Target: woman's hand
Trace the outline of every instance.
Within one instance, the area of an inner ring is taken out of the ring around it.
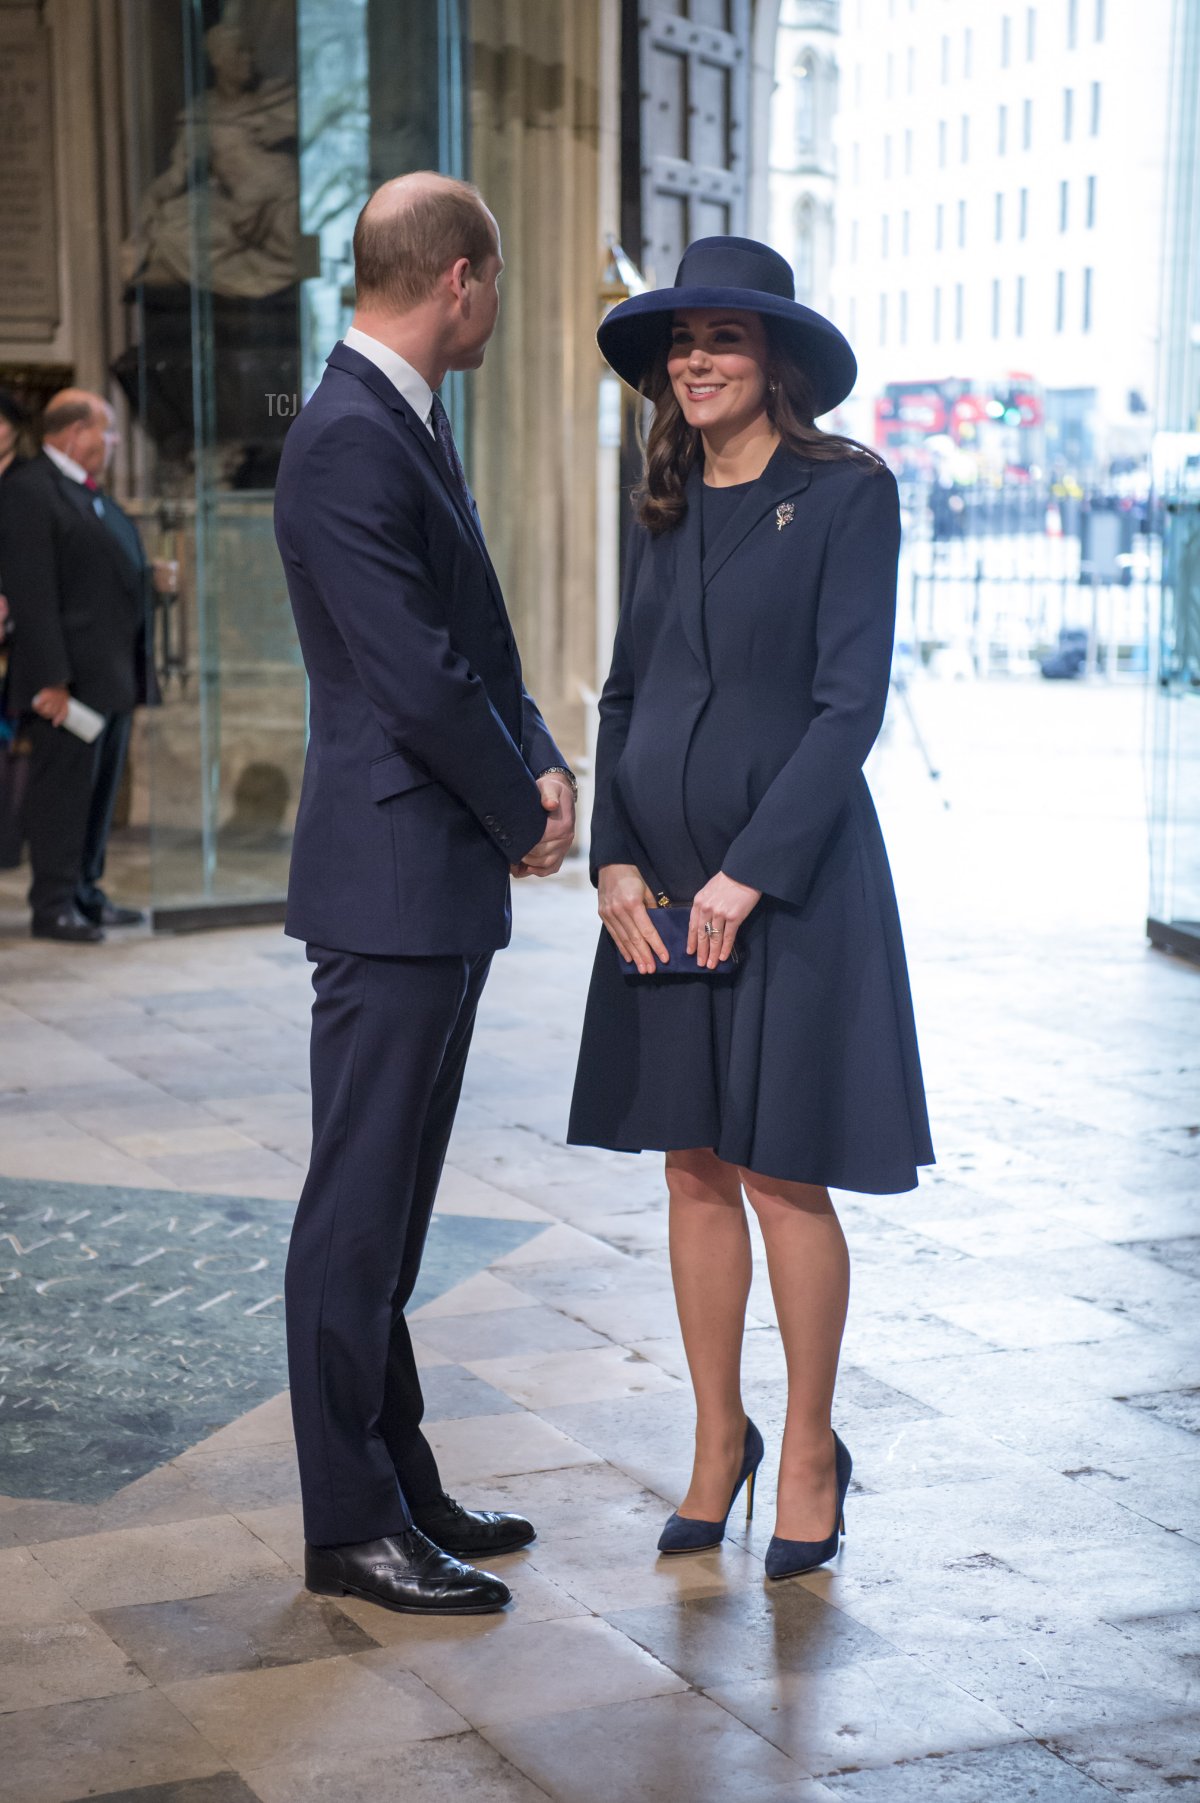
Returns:
[[[635,865],[612,864],[600,868],[598,875],[599,913],[603,923],[623,957],[633,962],[642,975],[654,974],[656,954],[661,963],[669,962],[667,950],[653,924],[651,911],[656,899]]]
[[[687,947],[688,954],[697,954],[699,964],[711,969],[731,956],[739,928],[761,899],[761,891],[738,882],[719,872],[694,898]],[[704,931],[709,923],[714,930],[709,934]]]

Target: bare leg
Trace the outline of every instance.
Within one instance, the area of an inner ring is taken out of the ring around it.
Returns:
[[[824,1540],[832,1530],[837,1509],[831,1411],[849,1290],[849,1258],[845,1239],[827,1189],[763,1177],[743,1169],[741,1179],[762,1226],[771,1283],[788,1372],[788,1405],[780,1463],[776,1532],[782,1539]]]
[[[740,1390],[740,1357],[752,1268],[751,1245],[738,1171],[707,1149],[667,1153],[666,1171],[670,1200],[670,1254],[676,1301],[696,1402],[696,1450],[691,1484],[677,1511],[685,1517],[712,1521],[724,1517],[744,1453],[746,1418]]]

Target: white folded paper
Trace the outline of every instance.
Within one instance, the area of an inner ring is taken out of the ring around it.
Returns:
[[[71,698],[63,724],[64,728],[86,743],[93,743],[103,730],[106,723],[105,716],[75,698]]]

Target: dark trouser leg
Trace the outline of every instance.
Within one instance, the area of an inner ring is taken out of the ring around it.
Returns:
[[[375,959],[313,947],[315,996],[312,1031],[313,1152],[292,1235],[285,1282],[289,1363],[306,1537],[314,1545],[352,1544],[400,1531],[412,1521],[381,1426],[393,1325],[393,1304],[406,1262],[416,1186],[425,1166],[425,1129],[445,1059],[471,987],[472,961],[459,957]]]
[[[132,721],[131,714],[117,714],[111,718],[95,743],[94,781],[86,826],[81,875],[76,900],[81,907],[98,908],[105,899],[99,885],[104,872],[107,843],[127,754]]]
[[[470,959],[467,989],[456,1026],[448,1042],[424,1125],[410,1220],[398,1284],[393,1299],[393,1319],[383,1412],[380,1423],[401,1487],[409,1504],[417,1508],[440,1498],[442,1486],[433,1452],[421,1430],[424,1402],[404,1312],[416,1286],[432,1211],[458,1104],[479,1000],[490,968],[491,954]]]
[[[35,916],[52,916],[72,907],[81,875],[95,764],[94,749],[72,734],[33,715],[28,722],[31,749],[29,786],[26,799],[26,829],[33,874],[28,900]]]

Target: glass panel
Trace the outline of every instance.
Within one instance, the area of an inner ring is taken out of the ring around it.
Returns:
[[[1200,491],[1200,474],[1196,474],[1191,492],[1179,492],[1166,502],[1160,655],[1155,709],[1154,764],[1151,834],[1151,938],[1161,939],[1155,928],[1168,928],[1170,936],[1160,941],[1200,957]]]

